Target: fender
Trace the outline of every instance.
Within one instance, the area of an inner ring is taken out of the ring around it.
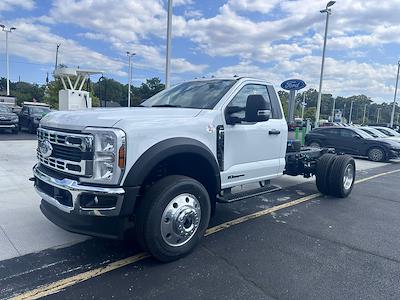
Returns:
[[[125,180],[123,186],[130,187],[141,186],[149,172],[159,163],[169,157],[178,154],[191,153],[199,155],[207,161],[213,170],[213,174],[215,174],[216,188],[217,193],[220,191],[221,183],[219,167],[214,156],[206,145],[196,140],[189,138],[170,138],[154,145],[144,152],[134,164],[129,171]]]

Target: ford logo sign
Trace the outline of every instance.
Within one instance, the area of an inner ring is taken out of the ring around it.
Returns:
[[[40,141],[38,147],[39,145],[39,150],[43,157],[47,158],[51,156],[53,149],[52,145],[51,144],[48,140],[44,140],[46,141]]]
[[[286,90],[299,90],[304,88],[305,86],[306,88],[306,84],[303,80],[297,79],[290,79],[285,81],[281,84],[281,88],[285,89]]]

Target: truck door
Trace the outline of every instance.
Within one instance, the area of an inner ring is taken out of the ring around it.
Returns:
[[[271,103],[271,118],[267,121],[252,123],[243,122],[233,125],[225,124],[224,137],[225,141],[224,146],[224,169],[221,173],[222,188],[227,188],[232,186],[275,177],[282,173],[285,161],[285,157],[287,134],[287,126],[282,116],[281,107],[277,108],[271,101],[266,85],[256,84],[247,84],[240,89],[227,106],[240,107],[242,110],[234,115],[244,120],[247,99],[249,95],[262,95],[266,102]]]

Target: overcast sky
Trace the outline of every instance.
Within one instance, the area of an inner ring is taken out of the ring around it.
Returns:
[[[284,1],[268,0],[174,0],[172,64],[172,78],[174,83],[202,76],[249,76],[261,77],[278,85],[287,78],[300,78],[306,81],[308,87],[317,88],[319,80],[325,16],[318,11],[324,8],[326,1],[314,0]],[[134,79],[137,84],[146,78],[157,76],[164,80],[166,22],[166,0],[4,0],[0,0],[0,23],[18,28],[10,35],[11,69],[11,79],[43,83],[47,72],[51,73],[54,67],[56,43],[61,43],[59,61],[70,66],[103,70],[105,75],[123,82],[127,81],[127,61],[125,52],[129,50],[138,53],[134,60]],[[327,50],[326,71],[323,92],[346,96],[356,94],[366,94],[378,102],[393,101],[397,62],[400,58],[400,0],[338,0],[332,9]],[[5,36],[3,32],[0,37],[0,76],[5,76]]]

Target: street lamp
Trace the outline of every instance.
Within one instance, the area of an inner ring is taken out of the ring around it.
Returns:
[[[329,1],[327,4],[325,9],[320,11],[322,13],[326,13],[326,20],[325,31],[323,49],[322,60],[320,77],[319,90],[318,96],[316,113],[315,122],[315,127],[318,127],[319,123],[321,105],[322,87],[325,58],[326,45],[327,39],[328,26],[329,22],[329,17],[331,13],[331,9],[330,8],[328,8],[335,4],[336,1]]]
[[[166,60],[165,81],[165,87],[169,89],[170,83],[170,72],[171,52],[171,46],[172,16],[172,8],[173,0],[168,0],[168,4],[167,25],[167,34],[166,55]]]
[[[352,117],[353,105],[354,101],[351,101],[351,104],[349,118],[349,124],[353,123],[352,122]]]
[[[127,107],[130,107],[131,105],[131,99],[130,101],[131,95],[131,88],[132,74],[132,70],[131,57],[136,55],[136,53],[132,53],[128,51],[126,53],[128,57],[129,72],[128,77],[128,100]]]
[[[390,123],[390,127],[393,127],[395,113],[396,105],[397,91],[399,78],[400,68],[400,61],[398,61],[398,66],[396,82],[395,89],[393,104],[393,106],[391,116]]]
[[[7,81],[7,96],[11,95],[10,94],[9,81],[9,61],[8,44],[8,34],[17,29],[15,27],[7,28],[5,25],[1,24],[0,25],[0,26],[2,29],[6,34],[6,57]]]

